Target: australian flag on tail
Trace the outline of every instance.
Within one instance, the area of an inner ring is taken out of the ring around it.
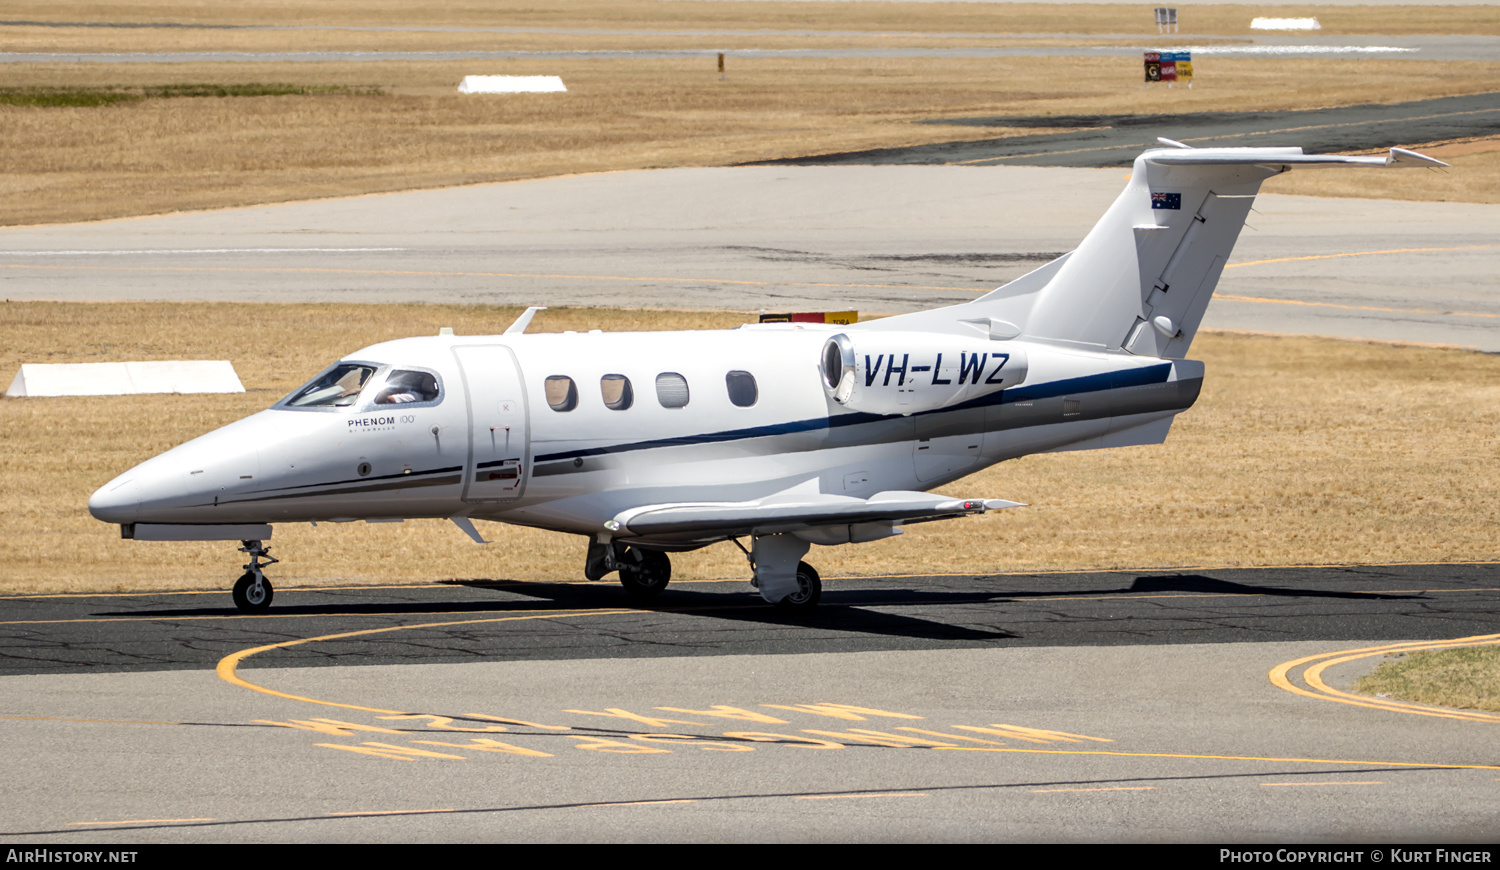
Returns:
[[[1151,195],[1152,209],[1161,209],[1180,210],[1181,206],[1181,193],[1165,193],[1153,192]]]

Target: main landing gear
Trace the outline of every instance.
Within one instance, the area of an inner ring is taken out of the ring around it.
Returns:
[[[619,579],[628,597],[638,601],[655,599],[667,587],[671,576],[670,559],[665,552],[630,546],[617,542],[591,542],[586,560],[585,577],[593,582],[599,580],[612,571],[618,571]]]
[[[274,591],[272,585],[261,570],[280,561],[268,555],[268,549],[258,540],[244,540],[238,551],[248,553],[251,561],[244,566],[245,572],[235,584],[232,591],[232,598],[237,608],[243,612],[260,613],[268,610],[272,602]]]
[[[777,606],[793,610],[804,610],[811,609],[819,603],[822,589],[820,576],[814,568],[805,562],[798,561],[796,576],[798,590],[777,601]]]
[[[814,568],[800,559],[809,550],[809,543],[790,534],[752,536],[752,548],[748,550],[736,539],[731,539],[746,555],[753,569],[752,586],[758,590],[763,599],[782,609],[793,611],[809,611],[819,603],[822,591],[821,578]]]

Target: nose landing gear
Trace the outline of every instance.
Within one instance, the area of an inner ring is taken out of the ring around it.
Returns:
[[[268,548],[264,546],[260,540],[244,540],[238,551],[248,553],[251,561],[245,565],[245,572],[235,584],[232,591],[232,598],[237,608],[242,611],[254,613],[264,612],[270,608],[274,592],[272,585],[261,570],[280,561],[268,555]]]

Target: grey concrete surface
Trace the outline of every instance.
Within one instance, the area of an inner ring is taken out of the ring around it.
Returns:
[[[9,717],[3,723],[8,745],[6,819],[0,841],[38,843],[592,841],[868,841],[1493,842],[1500,826],[1496,770],[1438,766],[1493,764],[1486,725],[1377,711],[1299,697],[1272,686],[1265,674],[1278,663],[1327,650],[1309,642],[1201,646],[976,650],[546,662],[244,671],[259,685],[299,697],[374,708],[361,710],[270,696],[227,684],[208,671],[98,676],[0,678]],[[944,744],[875,745],[884,734]],[[1006,725],[1066,734],[1002,733]],[[402,758],[394,746],[436,754]]]
[[[454,302],[545,305],[903,312],[969,300],[1075,246],[1125,184],[1122,169],[1057,169],[1017,166],[778,166],[621,172],[80,224],[0,229],[0,299],[155,299],[249,301]],[[1448,344],[1500,351],[1494,275],[1500,274],[1500,206],[1317,198],[1264,195],[1258,202],[1207,315],[1206,327]]]
[[[250,617],[228,608],[224,592],[46,597],[0,601],[0,733],[7,745],[0,843],[592,841],[856,841],[1493,842],[1500,829],[1500,768],[1490,738],[1497,717],[1412,714],[1293,694],[1270,679],[1279,664],[1402,640],[1496,635],[1494,564],[965,576],[830,578],[818,611],[794,617],[758,602],[741,581],[674,583],[650,609],[623,608],[616,584],[515,583],[282,590],[272,613]],[[1323,674],[1338,689],[1379,662],[1379,651]],[[244,652],[231,672],[217,661]]]

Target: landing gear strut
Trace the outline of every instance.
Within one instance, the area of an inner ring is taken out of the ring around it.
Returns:
[[[248,553],[251,561],[245,565],[245,572],[235,584],[232,591],[232,598],[237,608],[242,611],[256,613],[264,612],[270,608],[274,592],[272,585],[265,576],[262,569],[280,561],[268,555],[268,549],[258,540],[244,540],[238,551]]]
[[[809,543],[790,534],[752,536],[752,548],[748,550],[736,539],[731,539],[746,555],[753,569],[752,587],[756,588],[764,600],[786,610],[809,611],[817,605],[821,597],[821,579],[814,568],[799,558],[809,550]]]
[[[603,542],[595,541],[590,544],[584,572],[587,579],[596,582],[612,571],[618,571],[621,583],[630,599],[647,600],[654,598],[664,590],[670,581],[671,571],[670,559],[665,552],[635,547],[612,541]]]

